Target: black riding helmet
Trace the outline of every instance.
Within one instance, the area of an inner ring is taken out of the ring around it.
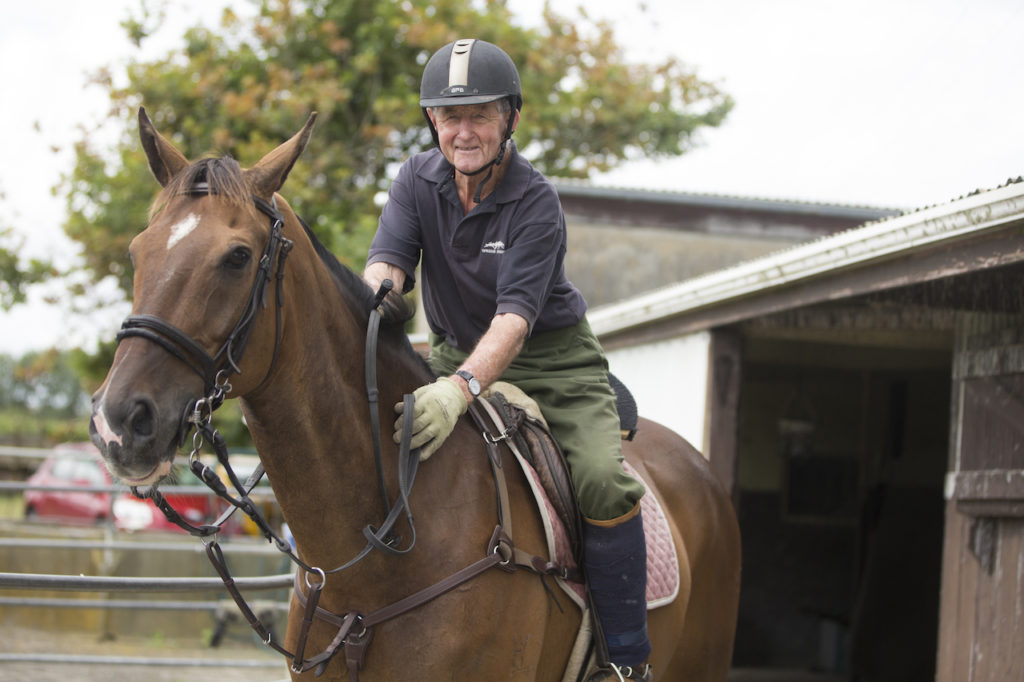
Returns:
[[[462,39],[450,43],[434,53],[425,67],[421,82],[420,95],[420,104],[435,143],[439,145],[438,133],[426,112],[429,107],[481,104],[507,98],[511,104],[504,139],[494,160],[470,174],[474,175],[501,163],[507,141],[511,138],[516,112],[522,110],[523,100],[520,79],[514,63],[502,49],[485,41],[473,39]]]

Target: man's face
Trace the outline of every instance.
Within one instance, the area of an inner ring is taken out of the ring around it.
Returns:
[[[465,173],[471,173],[478,170],[495,158],[503,139],[508,115],[496,101],[483,104],[442,107],[427,111],[437,131],[441,150],[448,161],[458,170]],[[518,112],[516,112],[516,124],[518,121]]]

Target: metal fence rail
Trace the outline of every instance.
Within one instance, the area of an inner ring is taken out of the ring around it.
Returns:
[[[0,663],[91,664],[118,666],[134,665],[139,666],[184,667],[262,668],[276,668],[285,666],[284,659],[257,658],[245,659],[208,659],[186,658],[111,656],[95,655],[10,653],[0,653]]]
[[[84,599],[69,600],[65,599],[30,597],[26,598],[14,597],[0,597],[0,606],[55,608],[80,608],[139,610],[188,611],[202,611],[219,612],[227,606],[237,608],[230,600],[220,602],[204,601],[188,601],[178,600],[170,601],[148,600]],[[289,609],[289,604],[282,602],[254,602],[254,609],[262,612],[271,609],[286,613]]]
[[[125,577],[109,576],[80,576],[52,574],[27,574],[1,572],[0,577],[0,588],[27,589],[40,589],[61,591],[106,592],[124,591],[135,592],[151,591],[156,592],[183,592],[199,590],[221,590],[224,586],[221,578],[196,578],[192,577],[174,578]],[[294,579],[292,573],[261,577],[244,577],[234,578],[235,583],[241,590],[267,590],[291,587]]]
[[[23,492],[27,490],[36,490],[58,492],[118,493],[131,494],[130,488],[120,485],[43,485],[12,481],[0,481],[0,492]],[[217,497],[216,493],[206,486],[167,485],[160,487],[160,492],[166,496],[181,495]],[[272,501],[277,499],[269,487],[256,487],[248,495],[255,501]]]
[[[0,572],[0,589],[100,593],[97,598],[17,596],[0,596],[1,608],[125,610],[140,612],[208,612],[214,616],[219,634],[237,612],[237,607],[228,599],[127,599],[107,598],[119,593],[178,593],[189,592],[224,593],[224,583],[218,577],[136,577],[14,573]],[[239,668],[243,669],[283,667],[286,663],[278,656],[256,656],[244,659],[223,659],[200,657],[168,657],[18,652],[0,652],[0,664],[49,664],[194,668]],[[205,548],[201,542],[171,542],[117,540],[110,526],[104,538],[91,539],[0,537],[0,552],[68,549],[78,551],[203,553]],[[0,481],[0,494],[20,493],[30,489],[75,492],[110,493],[112,502],[115,496],[130,493],[124,485],[84,486],[38,486],[16,481]],[[234,581],[243,592],[277,590],[293,586],[293,573],[255,577],[236,577]],[[53,450],[0,446],[0,460],[16,464],[45,459]],[[278,550],[268,543],[229,542],[220,545],[224,554],[277,556]],[[287,601],[253,600],[252,605],[270,625],[276,614],[288,613]],[[206,486],[168,486],[160,486],[165,495],[214,496]],[[250,496],[256,502],[275,500],[271,488],[262,486],[251,491]]]
[[[58,549],[132,551],[160,551],[202,554],[206,548],[199,542],[137,542],[110,540],[84,540],[29,538],[0,538],[0,548],[43,549]],[[269,543],[257,545],[225,542],[220,545],[223,554],[280,555],[280,551]]]

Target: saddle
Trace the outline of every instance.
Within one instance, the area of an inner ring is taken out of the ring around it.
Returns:
[[[544,573],[555,575],[558,586],[585,614],[571,652],[563,680],[589,679],[589,675],[598,669],[597,650],[602,647],[593,645],[596,619],[590,606],[582,571],[582,521],[564,454],[551,435],[536,403],[513,385],[499,382],[488,389],[479,400],[472,404],[469,410],[488,443],[506,442],[521,467],[534,494],[548,543],[549,562]],[[671,603],[679,593],[680,579],[678,557],[665,514],[655,494],[645,494],[641,500],[647,545],[647,607],[653,609]],[[632,440],[637,430],[637,408],[628,390],[616,379],[612,383],[616,393],[623,440]],[[623,466],[627,472],[643,481],[642,476],[626,461]]]
[[[582,539],[582,521],[564,454],[552,436],[535,401],[513,385],[500,382],[491,386],[469,410],[487,440],[492,443],[506,441],[521,467],[534,494],[546,530],[552,564],[568,567],[559,586],[580,605],[584,605],[581,563]],[[652,609],[672,602],[678,593],[680,577],[677,552],[661,502],[655,494],[646,494],[641,500],[647,544],[648,566],[648,606]],[[637,406],[628,390],[619,380],[609,375],[617,399],[623,440],[631,440],[637,431]],[[626,460],[623,468],[642,482],[645,478]]]
[[[510,384],[498,383],[491,387],[485,398],[490,416],[490,425],[503,430],[498,438],[487,436],[493,440],[508,438],[511,450],[522,458],[531,469],[554,516],[564,527],[568,543],[568,551],[575,566],[580,566],[582,543],[582,519],[577,506],[576,495],[564,454],[552,436],[534,401]],[[491,433],[486,424],[480,424],[485,433]]]
[[[508,439],[511,447],[532,469],[543,493],[555,516],[564,526],[573,563],[578,567],[581,563],[582,537],[582,519],[579,512],[574,489],[564,454],[552,435],[535,401],[514,385],[504,382],[498,382],[487,389],[482,396],[489,407],[490,420],[474,415],[483,431],[492,442]],[[636,433],[638,416],[635,399],[623,383],[609,372],[609,380],[615,393],[622,440],[632,440]],[[491,435],[491,427],[500,429],[500,436]]]

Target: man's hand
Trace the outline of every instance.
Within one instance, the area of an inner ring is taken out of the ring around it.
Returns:
[[[433,383],[421,387],[414,392],[415,401],[412,428],[411,448],[420,448],[420,462],[428,459],[443,443],[452,431],[459,417],[467,411],[468,403],[462,389],[456,382],[447,377],[441,377]],[[407,415],[403,414],[404,403],[397,403],[394,411],[400,415],[395,424],[394,442],[400,443],[404,420]]]

